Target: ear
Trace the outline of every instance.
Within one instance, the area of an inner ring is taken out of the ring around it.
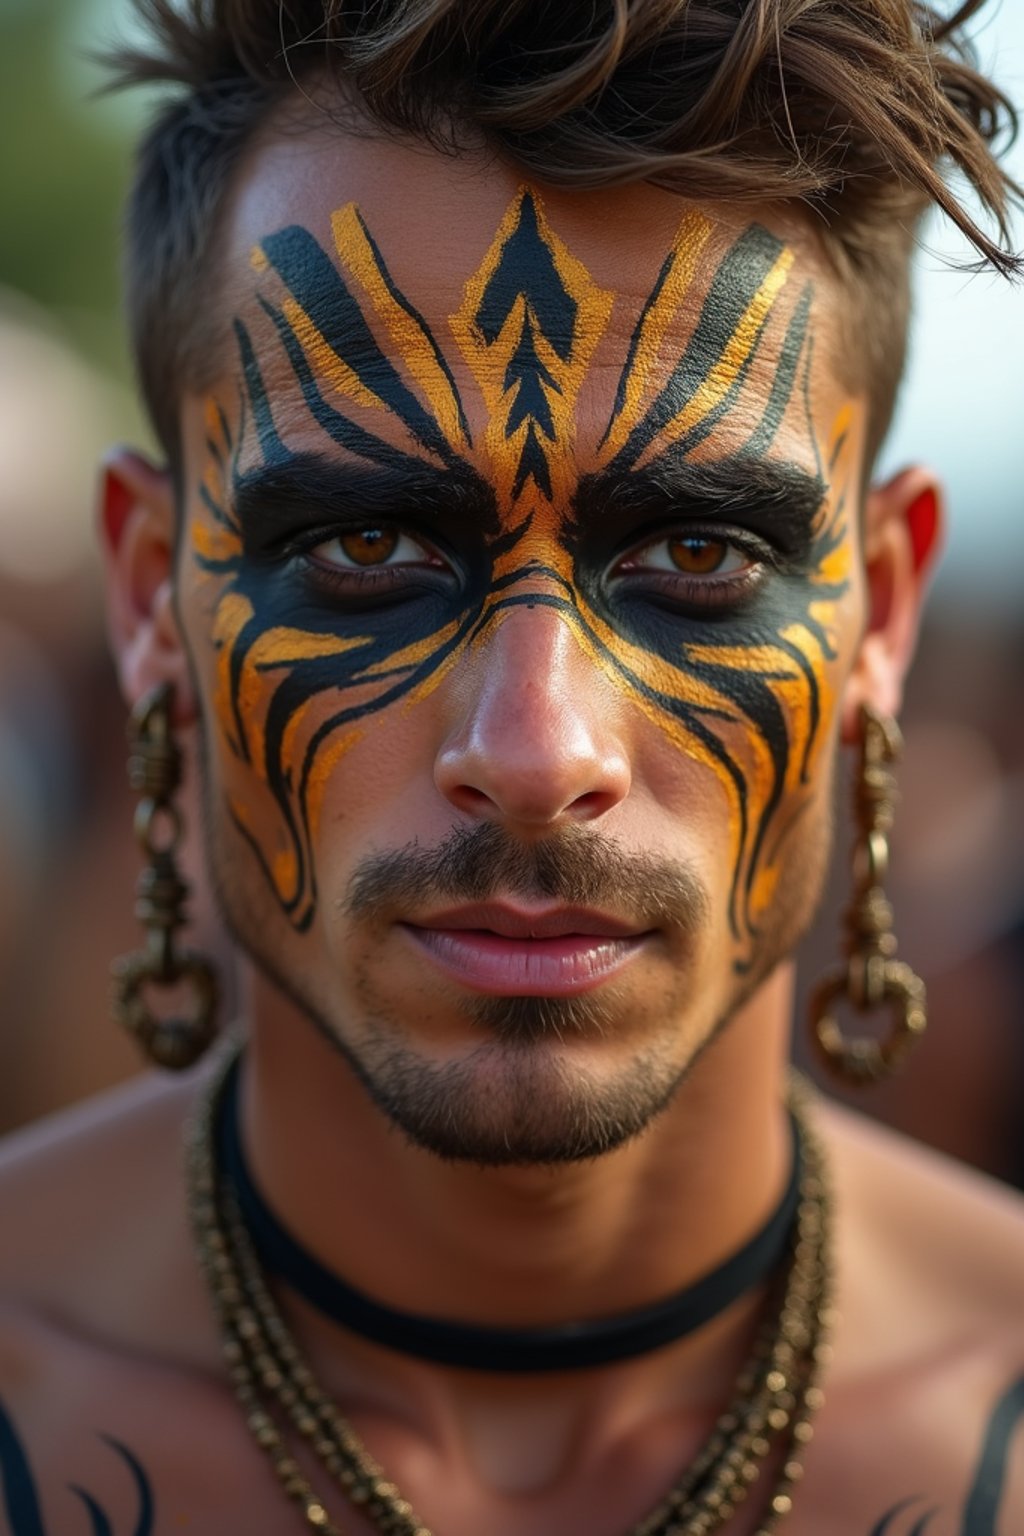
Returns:
[[[860,645],[843,697],[842,736],[848,744],[860,739],[860,706],[868,702],[883,716],[898,717],[903,695],[903,683],[915,648],[924,596],[942,542],[945,520],[945,500],[941,485],[932,471],[916,466],[898,474],[886,484],[872,489],[867,498],[863,533],[867,613]]]
[[[195,714],[194,690],[174,606],[173,569],[175,541],[175,510],[171,474],[130,449],[118,448],[109,453],[101,469],[98,518],[107,585],[108,632],[124,697],[131,706],[159,683],[172,683],[175,701],[174,720],[181,727],[191,722]]]

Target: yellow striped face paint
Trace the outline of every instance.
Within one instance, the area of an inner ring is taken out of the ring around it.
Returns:
[[[851,520],[856,510],[859,418],[851,406],[820,432],[811,409],[815,294],[792,247],[754,223],[723,249],[720,226],[698,209],[684,210],[647,295],[620,295],[598,282],[554,227],[535,188],[521,188],[447,310],[428,319],[394,280],[368,221],[353,203],[332,215],[330,249],[297,224],[265,237],[252,254],[260,350],[251,325],[235,320],[240,382],[237,407],[211,400],[191,557],[211,591],[218,664],[215,708],[226,747],[276,809],[277,827],[236,798],[230,810],[287,917],[301,932],[316,913],[315,833],[333,771],[382,711],[422,701],[517,606],[540,603],[559,612],[587,656],[684,755],[707,771],[727,803],[731,849],[728,918],[743,968],[773,899],[788,832],[810,792],[829,733],[852,574]],[[286,416],[269,395],[264,372],[268,353],[287,363],[290,399]],[[301,416],[302,451],[288,446]]]

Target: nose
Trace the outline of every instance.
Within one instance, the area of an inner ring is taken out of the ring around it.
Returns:
[[[569,821],[594,821],[623,800],[629,792],[631,769],[622,734],[618,690],[575,635],[568,620],[552,607],[537,604],[508,611],[485,635],[451,678],[457,720],[435,759],[435,781],[442,794],[463,813],[538,831]]]

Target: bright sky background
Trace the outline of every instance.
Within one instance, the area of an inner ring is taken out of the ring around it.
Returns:
[[[929,223],[917,265],[916,311],[910,364],[893,430],[883,452],[883,473],[915,460],[927,460],[941,472],[951,496],[951,532],[938,590],[947,600],[973,605],[980,603],[1013,610],[1024,623],[1024,283],[1013,287],[998,277],[968,275],[950,269],[941,258],[964,259],[969,248],[936,220]],[[1024,113],[1024,6],[1020,0],[1004,0],[977,34],[980,60]],[[1007,160],[1018,180],[1024,182],[1024,133]],[[1017,247],[1024,248],[1024,219],[1017,226]]]
[[[937,220],[928,224],[917,265],[916,310],[910,365],[893,429],[882,456],[883,475],[914,460],[931,462],[943,476],[951,497],[951,532],[938,590],[946,600],[972,606],[980,602],[1024,618],[1024,283],[1014,289],[1001,278],[970,275],[951,269],[947,262],[969,259],[969,248]],[[1024,111],[1024,0],[992,0],[975,27],[981,62]],[[81,10],[81,40],[91,42],[113,24],[124,29],[127,0],[90,0]],[[1024,133],[1007,161],[1024,182]],[[1017,244],[1024,249],[1024,218],[1018,226]],[[1,8],[29,0],[2,0]],[[944,0],[941,9],[949,9],[955,0]]]

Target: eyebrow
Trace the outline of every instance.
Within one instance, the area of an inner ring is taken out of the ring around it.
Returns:
[[[632,520],[667,521],[673,519],[714,522],[731,519],[750,524],[770,535],[786,552],[795,554],[808,545],[829,489],[827,480],[794,464],[737,455],[710,462],[697,462],[667,453],[650,465],[633,471],[605,471],[582,477],[575,500],[575,520],[578,526],[619,514]]]
[[[264,553],[306,529],[363,521],[368,525],[426,519],[441,526],[453,521],[474,529],[482,538],[498,532],[498,516],[493,489],[468,465],[439,470],[426,463],[408,471],[359,464],[314,453],[301,453],[254,467],[235,480],[232,499],[245,550],[250,556]]]

